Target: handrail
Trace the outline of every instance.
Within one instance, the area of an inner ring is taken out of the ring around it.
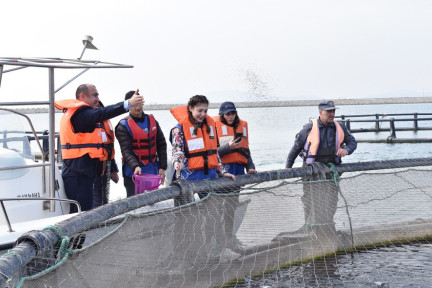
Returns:
[[[408,121],[431,121],[432,119],[432,118],[391,118],[387,119],[371,119],[353,120],[350,119],[340,120],[342,122],[346,122],[348,121],[352,123],[354,122],[358,123],[363,122],[384,122],[397,121],[401,122]]]
[[[24,165],[16,166],[12,166],[4,167],[0,168],[0,171],[9,170],[23,169],[28,168],[42,167],[46,167],[51,165],[50,162],[45,162],[47,163],[37,164]],[[44,189],[43,191],[45,191]]]
[[[400,116],[417,115],[432,115],[432,113],[403,113],[387,114],[383,114],[377,113],[379,114],[372,114],[354,115],[338,115],[334,117],[337,118],[343,118],[341,119],[348,117],[353,118],[360,117],[364,117],[381,116]]]
[[[81,213],[81,207],[79,202],[74,200],[68,199],[59,198],[43,197],[34,198],[24,197],[19,197],[17,198],[0,198],[0,205],[2,209],[4,215],[9,229],[9,232],[14,232],[11,225],[6,209],[4,205],[3,201],[16,201],[27,200],[48,201],[52,201],[69,202],[69,203],[77,205],[78,213]]]

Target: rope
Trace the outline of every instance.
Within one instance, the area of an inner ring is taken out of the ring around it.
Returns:
[[[348,204],[346,199],[342,193],[340,187],[339,183],[340,179],[339,174],[336,167],[333,163],[329,163],[327,164],[331,167],[333,175],[333,179],[337,188],[338,192],[341,196],[345,204],[345,207],[349,222],[351,238],[352,249],[355,250],[353,235],[352,223],[348,208]]]
[[[73,250],[68,248],[68,247],[70,243],[70,238],[67,236],[63,236],[60,229],[57,226],[51,225],[41,229],[44,230],[51,230],[55,232],[59,238],[60,246],[59,251],[57,257],[57,262],[58,262],[65,257],[66,253],[68,255],[73,253]],[[58,241],[57,243],[54,245],[57,245]]]

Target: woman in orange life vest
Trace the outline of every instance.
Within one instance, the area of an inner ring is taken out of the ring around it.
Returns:
[[[219,116],[213,117],[215,121],[216,129],[220,146],[218,151],[225,169],[228,172],[235,175],[241,175],[245,174],[245,168],[248,174],[252,174],[256,173],[255,166],[251,157],[249,147],[249,138],[247,122],[239,119],[235,105],[231,102],[225,102],[221,104],[219,111]]]
[[[218,146],[214,123],[213,119],[207,114],[209,102],[205,96],[201,95],[196,95],[190,98],[187,106],[178,106],[169,110],[179,123],[171,130],[170,137],[170,141],[172,144],[172,162],[176,173],[174,177],[191,180],[200,180],[216,178],[219,176],[230,177],[235,181],[235,176],[225,171],[217,153],[217,146]],[[199,195],[201,199],[207,195]]]

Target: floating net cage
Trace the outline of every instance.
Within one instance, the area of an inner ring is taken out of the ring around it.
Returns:
[[[177,181],[171,186],[114,202],[81,214],[40,231],[32,231],[22,236],[14,247],[0,258],[0,276],[2,287],[262,287],[270,277],[276,285],[266,287],[330,287],[336,277],[341,287],[386,287],[370,285],[378,283],[373,274],[361,275],[354,273],[352,267],[345,265],[336,272],[335,257],[379,249],[405,249],[401,245],[431,245],[432,223],[432,158],[353,163],[336,166],[314,163],[303,168],[284,169],[237,177],[236,182],[227,178],[204,181]],[[275,278],[282,269],[286,269],[285,277],[301,274],[300,278],[291,278],[289,284],[278,286]],[[415,279],[417,273],[428,273],[421,269],[409,271]],[[305,283],[306,274],[310,275],[311,283]],[[384,282],[398,281],[397,276]]]

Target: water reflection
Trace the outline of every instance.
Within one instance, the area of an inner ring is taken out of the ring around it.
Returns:
[[[245,283],[239,284],[231,287],[248,287],[252,288],[265,287],[378,287],[418,287],[422,288],[431,287],[432,283],[430,276],[432,272],[432,243],[425,241],[409,245],[391,246],[381,247],[373,250],[369,250],[355,253],[325,257],[295,266],[281,269],[276,272],[249,280]]]

